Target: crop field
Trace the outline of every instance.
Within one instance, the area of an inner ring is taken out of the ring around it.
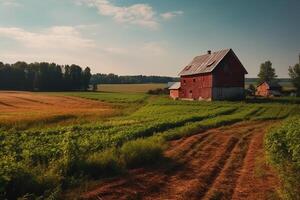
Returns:
[[[104,103],[97,101],[93,101],[85,99],[75,97],[61,96],[50,96],[37,93],[23,92],[0,92],[0,126],[14,126],[15,128],[21,125],[27,126],[31,124],[44,122],[47,123],[54,123],[67,120],[74,119],[89,117],[102,116],[110,116],[114,111],[112,107]]]
[[[220,199],[243,199],[244,195],[252,195],[253,199],[263,199],[276,194],[278,183],[277,178],[266,163],[263,148],[263,139],[268,127],[279,123],[283,119],[297,115],[300,111],[300,105],[295,100],[290,103],[278,101],[274,102],[202,102],[174,101],[165,96],[153,96],[140,93],[128,94],[124,93],[94,92],[66,92],[62,93],[49,93],[25,94],[34,96],[34,101],[56,104],[54,99],[58,99],[59,104],[63,100],[68,101],[75,113],[78,108],[79,113],[88,112],[98,117],[91,121],[50,127],[46,126],[30,127],[21,130],[4,126],[0,131],[1,145],[0,158],[0,199],[15,199],[19,197],[33,198],[72,199],[80,198],[87,199]],[[0,111],[4,113],[4,107],[15,106],[11,101],[3,100],[10,95],[5,95],[1,101]],[[25,100],[16,107],[26,104]],[[108,181],[105,178],[117,177]],[[47,105],[41,104],[41,109]]]
[[[155,83],[149,84],[101,84],[97,85],[97,89],[98,91],[107,92],[116,92],[123,93],[121,92],[132,93],[146,93],[147,91],[156,89],[160,88],[162,89],[167,87],[167,83],[161,83],[163,84]]]

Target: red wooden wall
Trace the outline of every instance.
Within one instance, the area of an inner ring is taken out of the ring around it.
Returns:
[[[243,87],[244,89],[245,77],[245,71],[238,60],[234,58],[236,57],[231,53],[229,53],[221,62],[217,68],[213,71],[213,87]]]
[[[179,89],[175,89],[177,90],[170,90],[170,97],[174,99],[180,98],[179,97]]]
[[[265,96],[265,97],[270,95],[269,88],[268,84],[265,83],[261,84],[261,85],[257,87],[256,95],[261,96]]]
[[[203,74],[188,76],[181,77],[181,83],[180,98],[198,99],[201,97],[207,99],[207,98],[211,98],[212,94],[212,74],[210,73],[205,73],[207,74]]]

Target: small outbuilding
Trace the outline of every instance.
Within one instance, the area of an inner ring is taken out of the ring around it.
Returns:
[[[207,54],[201,55],[196,57],[179,73],[180,79],[180,84],[178,83],[172,87],[170,87],[170,95],[173,99],[202,100],[230,100],[243,99],[245,96],[244,86],[245,84],[245,74],[247,74],[246,70],[232,49],[225,49],[215,52],[207,51]]]
[[[181,83],[179,82],[174,82],[169,88],[170,93],[170,97],[174,99],[178,99],[179,97],[180,90],[181,86]]]
[[[259,96],[265,97],[276,96],[282,96],[281,90],[282,92],[282,87],[277,83],[279,82],[273,81],[265,81],[257,86],[256,91],[256,95]]]

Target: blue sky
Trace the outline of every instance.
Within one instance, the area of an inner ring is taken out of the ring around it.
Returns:
[[[245,66],[249,73],[248,77],[255,77],[258,72],[260,63],[270,59],[279,77],[288,77],[287,67],[298,62],[298,55],[300,51],[300,0],[253,0],[249,1],[231,0],[75,0],[0,0],[0,58],[2,62],[13,63],[20,60],[29,62],[42,61],[55,62],[61,64],[78,64],[82,66],[90,66],[93,72],[123,74],[132,75],[136,74],[176,76],[180,70],[196,56],[205,53],[210,49],[214,51],[226,48],[232,48]]]

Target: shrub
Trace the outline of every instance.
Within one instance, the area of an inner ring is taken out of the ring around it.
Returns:
[[[169,89],[167,88],[156,88],[158,89],[150,90],[146,93],[148,94],[155,95],[160,95],[169,94]]]
[[[300,117],[295,117],[287,120],[279,127],[274,128],[270,130],[265,139],[265,146],[270,163],[274,165],[278,170],[283,181],[283,197],[286,199],[300,199]]]
[[[82,169],[86,175],[88,175],[93,178],[105,177],[114,176],[121,173],[124,170],[119,158],[119,154],[115,148],[110,148],[112,149],[105,150],[104,152],[100,152],[92,154],[85,162],[85,163]]]
[[[161,140],[155,139],[139,139],[137,140],[128,142],[123,145],[120,150],[121,155],[121,159],[122,159],[125,165],[125,166],[130,168],[143,166],[147,165],[152,164],[162,159],[163,155],[163,145]]]

